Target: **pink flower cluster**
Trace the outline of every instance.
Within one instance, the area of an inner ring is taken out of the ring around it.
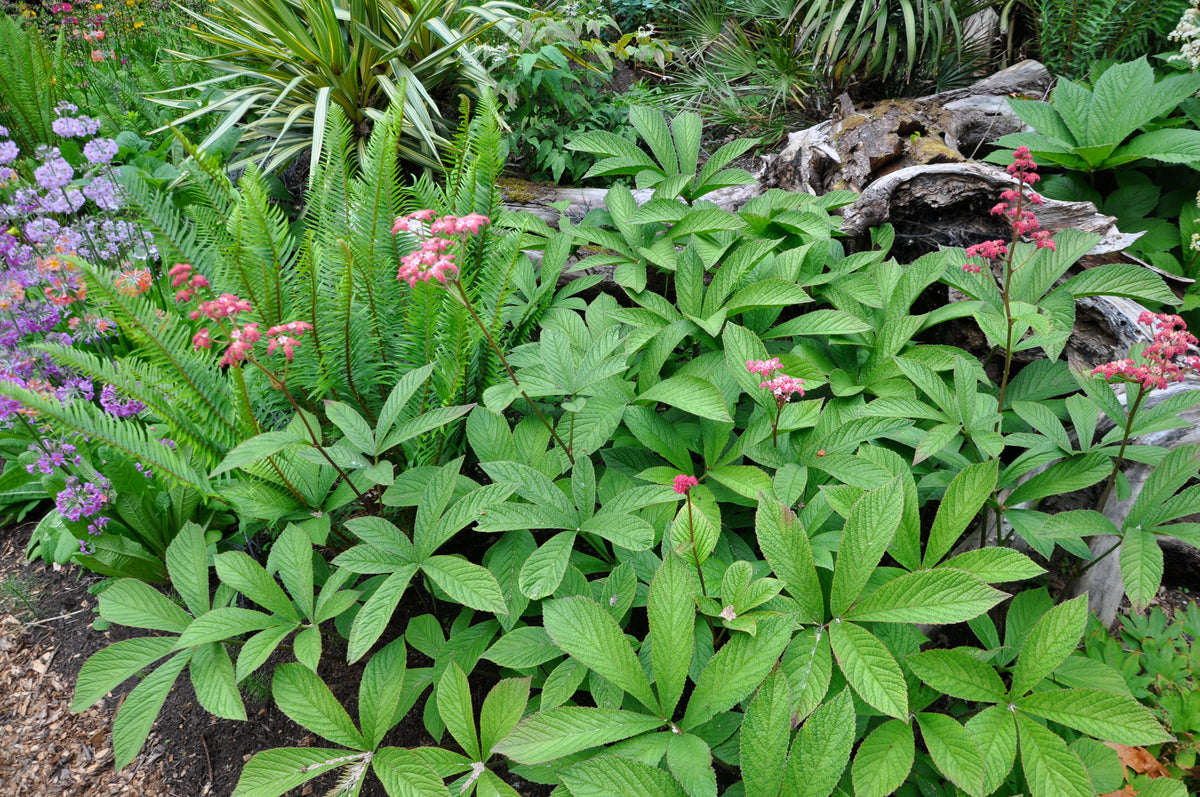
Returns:
[[[402,257],[397,277],[413,286],[419,281],[426,282],[434,278],[443,283],[457,276],[458,270],[454,255],[449,253],[449,249],[455,242],[453,238],[478,235],[491,221],[488,217],[473,213],[460,218],[452,215],[436,217],[436,212],[430,209],[423,209],[397,218],[393,226],[393,235],[402,232],[414,232],[424,235],[426,231],[413,222],[428,223],[428,236],[424,238],[419,249]]]
[[[172,279],[172,287],[181,289],[176,293],[175,302],[184,302],[189,301],[194,297],[196,289],[209,287],[209,282],[204,276],[194,272],[193,266],[186,263],[178,263],[169,270],[168,274]]]
[[[673,488],[674,492],[681,495],[685,495],[689,492],[691,488],[698,485],[698,479],[695,477],[681,474],[674,477],[673,484]]]
[[[1035,192],[1025,190],[1041,178],[1036,172],[1037,167],[1027,146],[1021,146],[1014,153],[1014,162],[1007,167],[1008,173],[1018,179],[1018,187],[1006,190],[1001,195],[1002,200],[990,210],[991,215],[1004,215],[1013,229],[1014,237],[1029,236],[1038,248],[1045,248],[1055,251],[1055,245],[1050,232],[1042,230],[1034,214],[1028,209],[1029,205],[1043,205],[1043,198]],[[972,258],[978,257],[984,260],[1008,257],[1008,249],[1004,241],[995,240],[968,247],[967,258],[962,267],[965,272],[978,273],[982,272],[982,264],[972,262]]]
[[[772,392],[780,406],[789,401],[793,394],[804,395],[804,380],[781,374],[777,376],[772,375],[783,367],[778,357],[767,360],[755,360],[747,361],[746,365],[749,373],[762,375],[766,379],[760,384],[760,388],[766,388]]]
[[[301,321],[294,321],[270,327],[267,332],[268,338],[268,356],[273,355],[277,348],[282,350],[288,363],[293,360],[294,347],[299,345],[298,337],[312,329],[311,324]]]
[[[1100,374],[1106,379],[1139,383],[1145,389],[1164,389],[1170,383],[1182,380],[1187,371],[1200,372],[1200,356],[1184,356],[1189,348],[1197,345],[1197,338],[1186,331],[1186,323],[1177,315],[1143,312],[1139,318],[1139,323],[1150,326],[1154,333],[1153,342],[1147,346],[1142,355],[1144,362],[1140,363],[1131,358],[1104,364],[1093,369],[1092,375]]]
[[[259,323],[251,322],[239,327],[235,325],[229,332],[230,342],[219,363],[222,367],[246,361],[257,343],[264,337]],[[252,312],[252,303],[229,293],[223,293],[208,301],[201,302],[190,314],[190,319],[197,320],[203,317],[215,321],[234,319],[239,314]],[[300,344],[298,338],[311,329],[311,324],[301,321],[294,321],[269,327],[266,333],[268,341],[268,357],[281,350],[289,363],[293,360],[295,347]],[[181,288],[176,295],[176,301],[185,302],[194,299],[196,289],[210,289],[210,284],[204,276],[197,273],[190,264],[179,263],[168,271],[173,287]],[[214,341],[210,328],[204,327],[193,336],[192,343],[195,350],[212,348]]]

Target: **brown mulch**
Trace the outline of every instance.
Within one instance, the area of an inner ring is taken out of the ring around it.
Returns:
[[[149,744],[136,761],[120,772],[114,771],[111,738],[111,713],[116,701],[110,697],[80,715],[69,712],[79,661],[69,661],[82,655],[56,628],[90,624],[92,600],[84,584],[60,569],[51,579],[36,579],[19,566],[21,552],[11,536],[4,541],[0,578],[20,592],[20,598],[0,594],[0,696],[0,784],[0,792],[8,797],[59,796],[74,797],[139,794],[171,795],[165,774],[174,757],[161,742]],[[80,584],[78,591],[51,591],[55,580]],[[37,618],[26,600],[41,613],[50,606],[57,610],[51,617]],[[211,792],[211,782],[190,793],[199,797]]]

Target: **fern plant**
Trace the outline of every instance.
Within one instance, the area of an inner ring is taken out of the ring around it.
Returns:
[[[60,81],[62,45],[61,35],[53,52],[34,29],[25,29],[15,18],[0,14],[0,126],[8,128],[11,137],[25,154],[32,154],[39,145],[53,141],[51,125],[55,117],[54,108],[63,96],[64,81]]]
[[[1128,60],[1164,49],[1167,44],[1167,35],[1188,5],[1187,0],[1028,0],[1024,4],[1033,18],[1041,59],[1054,75],[1076,79],[1086,76],[1097,62],[1109,59]],[[1013,7],[1011,3],[1005,10],[1005,22],[1011,24]]]

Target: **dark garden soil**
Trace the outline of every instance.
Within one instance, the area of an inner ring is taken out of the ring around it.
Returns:
[[[113,642],[149,632],[114,627],[102,632],[92,628],[96,598],[87,591],[100,577],[73,566],[56,568],[26,561],[23,554],[30,526],[0,532],[0,794],[4,797],[108,797],[112,795],[145,795],[149,797],[227,797],[232,794],[243,766],[257,751],[278,747],[328,746],[325,742],[293,722],[268,700],[246,695],[247,723],[214,718],[198,705],[186,674],[181,678],[167,700],[140,755],[127,768],[114,773],[111,733],[112,716],[134,681],[130,680],[82,715],[69,712],[77,674],[87,657]],[[353,717],[357,715],[357,690],[363,668],[331,654],[323,657],[319,673]],[[384,740],[384,745],[410,747],[434,744],[422,724],[422,702]],[[288,792],[291,797],[325,794],[336,784],[335,772]],[[363,797],[386,797],[381,785],[371,776],[361,793]],[[515,784],[523,795],[543,795],[549,790],[527,784]]]

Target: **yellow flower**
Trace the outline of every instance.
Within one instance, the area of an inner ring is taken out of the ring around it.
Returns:
[[[103,10],[104,7],[103,3],[97,3],[92,6],[93,11],[94,10]]]
[[[135,30],[144,27],[144,23],[140,21],[136,21],[135,23],[134,21],[133,27]]]

